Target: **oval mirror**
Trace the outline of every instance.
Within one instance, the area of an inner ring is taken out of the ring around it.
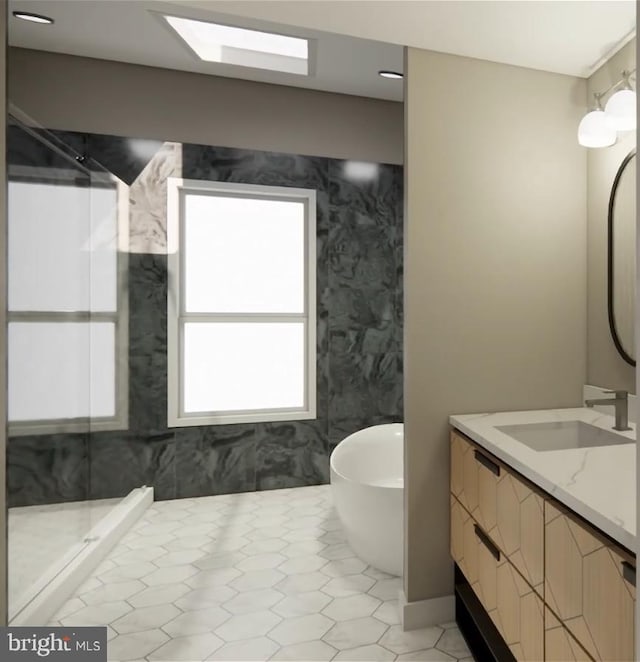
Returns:
[[[610,330],[616,347],[624,360],[632,366],[636,366],[634,341],[635,321],[636,246],[636,184],[635,149],[625,157],[619,168],[613,183],[609,202],[608,217],[608,313]]]

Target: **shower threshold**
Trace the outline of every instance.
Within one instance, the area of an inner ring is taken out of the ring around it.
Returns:
[[[16,598],[12,600],[9,606],[9,624],[13,626],[45,625],[74,592],[90,575],[153,502],[153,488],[144,486],[133,490],[110,509],[91,529],[83,540],[74,545],[60,558],[43,571],[38,578]]]

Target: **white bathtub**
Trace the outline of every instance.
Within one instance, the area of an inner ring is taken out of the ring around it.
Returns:
[[[360,558],[376,568],[393,575],[402,575],[403,557],[403,445],[404,435],[403,424],[387,424],[366,428],[348,436],[335,448],[330,457],[330,475],[332,494],[335,506],[351,548]]]

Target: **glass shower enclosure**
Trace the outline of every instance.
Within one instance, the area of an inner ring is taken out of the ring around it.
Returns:
[[[44,624],[74,586],[69,570],[102,535],[98,525],[121,499],[96,499],[91,484],[93,436],[102,431],[127,429],[127,340],[126,241],[128,234],[128,187],[88,157],[80,135],[47,132],[17,113],[10,117],[7,132],[8,220],[8,420],[7,478],[8,494],[8,588],[9,622],[15,624]],[[76,586],[87,575],[89,564],[83,563],[76,577]],[[47,590],[58,581],[56,591]]]

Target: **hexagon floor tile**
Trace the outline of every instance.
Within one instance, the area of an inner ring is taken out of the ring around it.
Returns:
[[[333,620],[320,614],[313,614],[290,618],[284,620],[269,632],[269,636],[282,645],[288,645],[320,639],[323,635],[335,625]]]
[[[401,581],[369,566],[355,555],[346,541],[332,504],[329,485],[156,502],[52,619],[66,625],[109,624],[109,660],[158,662],[214,660],[256,662],[287,660],[293,662],[355,661],[374,662],[428,660],[448,662],[467,659],[470,653],[455,623],[403,633],[397,599]]]
[[[349,649],[376,643],[384,634],[389,627],[376,619],[369,617],[364,617],[355,619],[343,620],[335,625],[322,639],[339,650]]]

